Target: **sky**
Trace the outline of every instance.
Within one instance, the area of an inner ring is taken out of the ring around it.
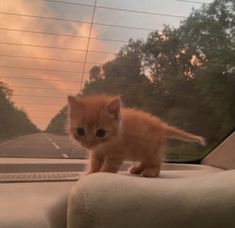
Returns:
[[[200,3],[207,3],[212,1],[198,0],[185,2],[181,0],[128,0],[97,0],[97,6],[106,6],[105,9],[96,7],[94,17],[94,23],[92,27],[91,34],[92,38],[89,43],[87,59],[84,76],[82,74],[89,34],[93,11],[93,7],[77,5],[72,3],[79,3],[89,5],[94,5],[95,0],[62,0],[58,1],[48,0],[0,0],[0,80],[6,82],[13,91],[12,99],[16,106],[25,110],[32,121],[41,129],[45,129],[50,121],[66,103],[68,94],[77,94],[80,88],[82,79],[87,80],[89,69],[95,64],[101,64],[113,58],[120,48],[131,38],[135,39],[139,38],[146,39],[151,30],[161,30],[164,24],[174,27],[178,27],[181,21],[190,14],[193,7],[196,8],[202,7]],[[161,15],[141,13],[111,9],[107,9],[107,7],[112,8],[130,9],[136,11],[153,12],[166,15]],[[117,25],[115,26],[107,26],[103,24]],[[130,28],[124,28],[119,26],[125,26]]]

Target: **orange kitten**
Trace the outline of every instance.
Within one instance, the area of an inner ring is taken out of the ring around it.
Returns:
[[[145,177],[156,177],[159,175],[162,159],[161,150],[166,138],[176,138],[186,141],[190,141],[205,145],[205,141],[202,137],[194,135],[168,125],[156,117],[142,111],[122,107],[119,97],[99,96],[93,96],[81,98],[70,96],[68,97],[69,109],[69,130],[74,139],[79,142],[82,146],[92,150],[90,161],[90,168],[88,173],[101,172],[112,172],[116,173],[119,169],[124,160],[139,161],[139,165],[133,165],[129,172],[133,174],[140,174]]]

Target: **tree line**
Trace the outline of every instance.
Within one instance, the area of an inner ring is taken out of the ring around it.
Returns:
[[[23,134],[27,134],[34,133],[39,131],[37,127],[32,123],[25,111],[18,108],[17,108],[11,100],[12,93],[13,91],[8,87],[6,83],[0,81],[0,139],[4,139],[6,138],[18,136]]]
[[[147,111],[158,116],[168,123],[196,134],[206,137],[209,146],[204,148],[186,143],[170,142],[170,147],[167,146],[167,158],[172,159],[180,158],[188,159],[201,157],[212,149],[234,130],[235,126],[235,16],[235,2],[231,0],[216,0],[212,3],[204,5],[198,10],[193,10],[187,19],[182,22],[178,28],[172,28],[166,25],[163,30],[150,33],[146,40],[129,40],[128,44],[123,46],[115,57],[101,66],[93,66],[90,72],[90,77],[83,87],[82,95],[100,94],[121,95],[124,105]],[[62,112],[57,115],[49,125],[64,126],[66,117]]]

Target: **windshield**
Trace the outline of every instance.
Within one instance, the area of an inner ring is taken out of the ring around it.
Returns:
[[[235,38],[234,20],[235,22],[234,4],[233,0],[197,1],[177,0],[155,1],[136,1],[78,0],[68,1],[40,0],[36,1],[26,0],[6,0],[0,2],[0,151],[0,157],[59,158],[87,158],[87,151],[69,139],[66,132],[67,118],[67,95],[72,94],[101,94],[120,95],[125,106],[141,109],[159,117],[169,124],[206,138],[207,146],[202,146],[170,139],[165,147],[166,161],[194,161],[202,158],[224,139],[235,128],[235,66],[234,62]]]

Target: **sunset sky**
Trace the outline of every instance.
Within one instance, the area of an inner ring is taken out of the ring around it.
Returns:
[[[67,94],[75,94],[79,92],[85,55],[85,51],[87,44],[90,26],[90,22],[92,17],[93,7],[62,3],[60,2],[79,3],[93,5],[95,0],[63,0],[59,1],[39,0],[0,0],[0,80],[5,81],[14,92],[12,98],[16,105],[26,111],[33,122],[41,129],[45,129],[51,119],[66,103]],[[169,16],[160,16],[158,15],[99,8],[96,8],[95,13],[94,22],[101,24],[108,24],[159,30],[163,29],[163,24],[168,24],[171,26],[177,27],[183,18],[179,17],[173,17],[169,15],[175,15],[187,17],[191,11],[192,7],[198,8],[202,5],[197,3],[173,0],[149,0],[145,1],[141,0],[97,0],[97,6],[103,6],[140,11],[154,12],[162,14],[166,14]],[[114,55],[125,42],[130,38],[146,38],[150,30],[116,27],[93,24],[91,38],[89,49],[91,51],[101,51],[109,53],[101,53],[89,52],[88,54],[84,78],[87,79],[89,70],[94,64],[93,63],[101,64],[114,57]],[[194,0],[197,2],[207,3],[212,1]],[[64,20],[55,20],[55,18],[66,19]],[[104,39],[111,39],[117,41],[109,41]]]

